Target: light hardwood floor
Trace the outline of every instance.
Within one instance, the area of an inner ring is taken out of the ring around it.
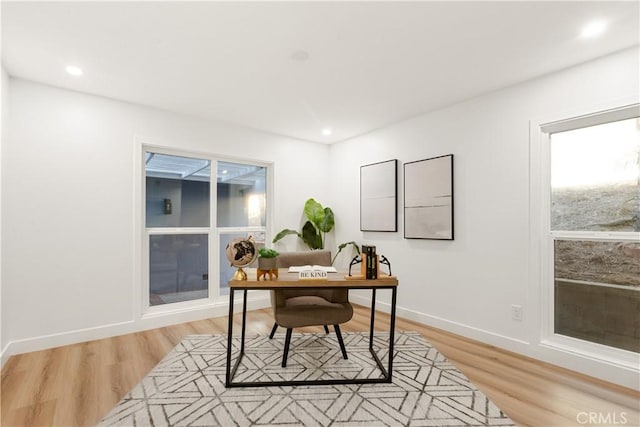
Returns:
[[[188,323],[132,334],[14,356],[10,358],[2,369],[1,386],[1,426],[93,426],[170,351],[187,334],[224,334],[227,328],[226,316]],[[530,359],[403,319],[397,319],[397,331],[418,331],[461,370],[479,388],[519,425],[542,426],[597,425],[604,424],[634,426],[640,425],[639,404],[640,396],[638,392],[610,384]],[[248,335],[268,334],[273,323],[270,309],[248,312]],[[343,332],[368,331],[369,309],[357,306],[354,318],[342,328]],[[388,315],[379,313],[377,323],[383,331],[388,323]],[[316,332],[322,328],[304,328],[299,331]]]

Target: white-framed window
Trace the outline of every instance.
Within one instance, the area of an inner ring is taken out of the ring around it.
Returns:
[[[633,105],[569,119],[538,125],[538,139],[533,138],[532,160],[532,220],[539,235],[541,297],[542,343],[626,364],[637,362],[637,354],[640,350],[639,320],[640,304],[640,118],[640,106]]]
[[[258,243],[263,243],[267,235],[268,183],[270,165],[252,161],[232,160],[212,155],[186,152],[162,147],[142,145],[143,172],[142,199],[143,224],[142,249],[143,313],[152,314],[205,305],[228,295],[227,283],[233,272],[226,258],[225,249],[230,237],[245,237],[252,234]]]

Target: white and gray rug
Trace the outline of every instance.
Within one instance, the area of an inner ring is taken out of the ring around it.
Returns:
[[[415,332],[396,333],[393,384],[240,388],[225,389],[226,335],[192,335],[185,338],[101,421],[100,426],[377,426],[497,426],[515,424],[440,353]],[[294,333],[287,368],[280,368],[284,336],[247,338],[245,356],[235,376],[234,381],[250,381],[292,379],[379,377],[380,373],[368,350],[368,333],[343,334],[349,360],[342,359],[335,335]],[[387,336],[376,337],[375,348],[380,349],[378,355],[386,366]],[[239,338],[233,343],[237,350]]]

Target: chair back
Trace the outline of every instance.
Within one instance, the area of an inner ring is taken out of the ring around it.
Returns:
[[[314,265],[327,266],[331,266],[331,251],[325,250],[315,250],[311,251],[283,252],[277,258],[277,268],[288,268],[292,266]]]
[[[277,258],[277,264],[278,268],[288,268],[292,266],[317,265],[322,266],[331,266],[331,251],[327,250],[313,250],[311,251],[306,251],[284,252],[279,254]],[[329,301],[341,302],[348,299],[346,291],[342,290],[335,291],[330,289],[317,289],[291,289],[279,291],[279,297],[288,298],[300,296],[319,296],[324,298]],[[272,295],[272,301],[276,295]]]

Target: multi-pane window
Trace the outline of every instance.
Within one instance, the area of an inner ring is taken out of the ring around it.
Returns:
[[[550,134],[551,183],[550,236],[553,241],[554,311],[554,329],[555,333],[640,353],[640,153],[640,120],[636,118],[628,119]]]
[[[263,242],[266,231],[266,198],[267,170],[265,166],[218,161],[214,159],[172,155],[148,151],[145,156],[145,245],[147,249],[148,305],[153,306],[208,298],[228,293],[227,283],[234,271],[226,260],[225,247],[231,238],[252,235]],[[214,287],[210,287],[210,270],[219,272],[211,276]],[[217,183],[212,189],[212,178]],[[218,253],[218,257],[213,259],[212,254]]]

